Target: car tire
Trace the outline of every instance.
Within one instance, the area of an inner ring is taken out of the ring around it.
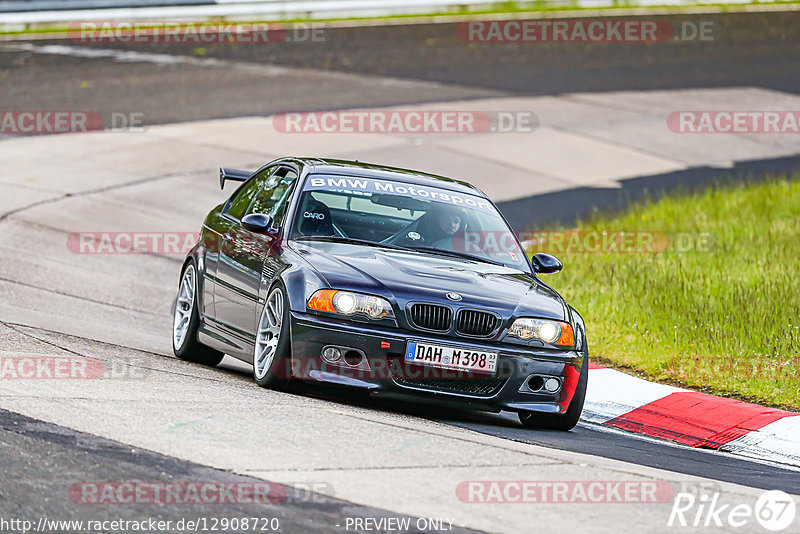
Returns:
[[[289,314],[289,302],[285,290],[281,284],[275,284],[269,291],[257,325],[253,360],[254,380],[260,387],[275,389],[286,389],[291,383],[290,357],[291,337]]]
[[[186,263],[181,275],[178,291],[173,310],[173,352],[180,359],[191,362],[210,366],[214,366],[220,363],[224,357],[223,353],[199,343],[198,339],[198,331],[200,322],[198,304],[198,272],[194,260]]]
[[[580,418],[582,412],[586,394],[588,382],[588,370],[589,366],[588,351],[588,346],[584,351],[584,355],[581,371],[575,393],[566,413],[558,415],[549,415],[527,412],[521,412],[518,414],[522,426],[526,428],[543,429],[566,431],[570,430],[576,426]]]

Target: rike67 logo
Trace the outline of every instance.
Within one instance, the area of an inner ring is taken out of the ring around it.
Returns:
[[[763,493],[753,506],[746,504],[720,504],[720,493],[702,493],[698,496],[691,493],[677,493],[667,525],[671,527],[730,527],[735,528],[752,527],[755,522],[765,529],[775,532],[783,531],[793,524],[796,513],[796,505],[793,498],[783,491],[774,490]]]

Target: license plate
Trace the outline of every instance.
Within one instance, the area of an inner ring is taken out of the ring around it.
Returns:
[[[498,353],[423,343],[410,341],[407,346],[405,361],[434,367],[491,373],[496,372]]]

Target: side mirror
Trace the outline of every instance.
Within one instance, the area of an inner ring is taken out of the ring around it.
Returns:
[[[537,253],[532,256],[532,262],[535,272],[542,274],[552,274],[557,273],[562,270],[563,266],[562,262],[558,258],[546,253]]]
[[[255,213],[257,214],[250,214],[245,216],[241,221],[242,226],[247,230],[255,233],[264,234],[271,234],[276,232],[272,228],[273,220],[269,215],[261,214]]]

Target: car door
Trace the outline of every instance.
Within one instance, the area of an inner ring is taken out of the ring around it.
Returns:
[[[219,326],[218,316],[215,303],[217,298],[218,274],[218,266],[222,248],[230,245],[230,235],[235,230],[235,226],[248,207],[270,173],[276,170],[274,166],[257,173],[258,175],[251,178],[239,186],[226,202],[212,210],[205,220],[201,236],[205,252],[204,256],[203,311],[205,320]],[[219,295],[224,298],[228,293],[222,290]]]
[[[231,249],[236,245],[236,236],[241,234],[241,218],[245,216],[253,200],[271,174],[277,170],[277,166],[273,166],[261,170],[252,178],[240,186],[208,225],[214,229],[216,265],[214,276],[214,321],[217,326],[233,334],[238,338],[246,339],[246,333],[237,331],[234,326],[235,322],[232,317],[236,310],[240,289],[240,273],[232,274],[236,269],[227,268],[235,255]],[[245,350],[246,344],[236,343],[240,349]],[[234,342],[235,338],[228,341]]]
[[[256,312],[261,275],[274,238],[245,230],[241,224],[241,218],[252,213],[262,213],[274,217],[273,227],[279,228],[297,173],[292,167],[281,165],[265,169],[254,178],[258,185],[251,197],[247,207],[242,211],[241,207],[247,198],[242,198],[242,204],[232,203],[226,215],[228,230],[223,233],[217,268],[217,285],[215,289],[215,309],[217,324],[246,343],[240,347],[247,352],[255,339]]]

